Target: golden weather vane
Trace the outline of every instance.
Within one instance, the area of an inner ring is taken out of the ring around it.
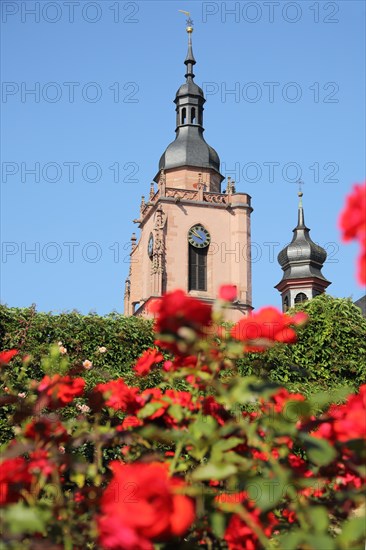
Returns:
[[[190,12],[189,12],[182,10],[177,10],[181,13],[185,14],[188,18],[186,21],[187,27],[186,29],[188,33],[192,33],[193,31],[193,21],[190,16]]]

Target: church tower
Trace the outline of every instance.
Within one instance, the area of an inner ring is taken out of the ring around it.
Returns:
[[[282,299],[282,307],[284,311],[297,304],[312,298],[319,294],[323,293],[331,283],[322,275],[321,270],[326,259],[327,255],[326,251],[321,247],[313,242],[309,234],[311,230],[305,226],[304,211],[302,201],[303,194],[300,190],[298,194],[299,198],[298,213],[298,221],[297,225],[293,231],[294,235],[290,244],[285,247],[278,255],[278,261],[284,273],[282,279],[275,287],[281,293]]]
[[[188,51],[184,62],[186,66],[185,83],[178,89],[174,102],[176,106],[176,137],[160,158],[159,169],[150,188],[148,202],[142,197],[139,219],[135,220],[141,231],[139,241],[132,235],[131,243],[130,272],[125,284],[124,314],[129,315],[148,315],[150,300],[176,289],[180,289],[211,304],[217,296],[219,287],[223,284],[232,284],[237,286],[237,299],[228,311],[227,320],[236,321],[252,309],[250,230],[251,199],[248,194],[236,192],[234,183],[229,177],[223,193],[221,188],[224,178],[220,172],[220,160],[218,154],[204,139],[203,114],[205,100],[203,90],[195,83],[193,70],[196,63],[192,47],[192,21],[187,19]]]

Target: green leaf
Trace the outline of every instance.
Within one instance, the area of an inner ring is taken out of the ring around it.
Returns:
[[[337,403],[344,400],[351,391],[351,387],[342,387],[335,390],[321,392],[317,392],[309,398],[309,402],[311,403],[312,409],[315,412],[326,409],[331,403]]]
[[[363,514],[362,517],[356,517],[343,523],[341,529],[341,534],[336,538],[340,543],[342,548],[351,548],[350,544],[352,543],[364,541],[366,538],[366,524],[365,517]]]
[[[168,412],[173,418],[179,422],[184,418],[182,407],[176,404],[172,404],[168,409]]]
[[[74,472],[70,474],[70,478],[79,488],[83,488],[85,484],[85,476],[83,473],[79,472]]]
[[[212,527],[212,530],[214,534],[217,538],[222,539],[224,535],[226,526],[225,515],[221,513],[217,512],[213,512],[210,516],[210,523]]]
[[[191,449],[188,452],[189,455],[198,461],[200,461],[204,459],[208,453],[209,452],[209,448],[208,444],[205,444],[205,440],[199,440],[195,442],[195,446]]]
[[[329,535],[317,533],[313,535],[308,534],[305,540],[309,545],[312,550],[331,550],[335,549],[335,544],[334,540]]]
[[[232,449],[236,447],[240,444],[244,442],[242,438],[234,437],[228,437],[230,438],[220,440],[215,443],[212,448],[212,453],[217,452],[221,452],[226,451]]]
[[[279,537],[278,542],[279,540],[279,544],[278,548],[282,550],[296,550],[300,547],[299,546],[303,539],[303,534],[301,531],[297,530],[289,533],[287,533]]]
[[[237,469],[235,465],[229,464],[220,464],[208,463],[197,468],[192,475],[192,479],[196,481],[205,480],[222,480],[227,478],[236,473]]]
[[[201,415],[197,420],[197,421],[191,424],[189,430],[195,440],[200,439],[202,436],[210,438],[216,433],[218,425],[216,421],[215,421],[213,417],[209,416]]]
[[[327,531],[329,524],[329,519],[327,511],[323,506],[314,506],[312,507],[308,507],[306,511],[306,515],[309,519],[309,523],[312,530],[316,531],[317,533],[321,533]]]
[[[310,460],[315,464],[319,466],[325,466],[329,464],[336,456],[336,452],[335,450],[328,441],[318,438],[312,437],[307,435],[303,435],[303,438],[307,454]]]
[[[9,525],[9,529],[12,534],[31,533],[39,532],[45,535],[47,522],[51,519],[51,512],[46,510],[42,510],[34,508],[29,508],[22,503],[18,503],[14,505],[8,506],[3,512],[5,520]]]
[[[152,416],[155,412],[161,408],[161,403],[157,402],[153,403],[148,403],[141,409],[139,411],[137,415],[140,418],[146,418]]]
[[[275,479],[264,479],[260,476],[249,481],[246,485],[246,491],[250,500],[254,502],[256,507],[257,507],[264,511],[274,508],[282,499],[286,492],[286,482]]]

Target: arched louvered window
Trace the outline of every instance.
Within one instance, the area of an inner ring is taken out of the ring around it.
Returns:
[[[294,299],[295,304],[301,303],[307,301],[308,298],[307,298],[306,294],[305,294],[301,292],[296,295],[295,300]]]
[[[189,290],[207,291],[207,260],[208,246],[204,248],[197,248],[189,244]]]
[[[289,300],[288,296],[286,296],[283,301],[283,311],[286,312],[289,308]]]
[[[185,124],[186,122],[186,108],[184,108],[182,109],[181,118],[181,124]]]
[[[193,125],[196,121],[196,110],[193,106],[191,109],[191,123],[193,123]]]

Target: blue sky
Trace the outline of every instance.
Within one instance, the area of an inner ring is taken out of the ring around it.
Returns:
[[[206,92],[204,120],[206,140],[219,152],[223,173],[236,179],[237,190],[252,195],[253,297],[254,307],[270,304],[280,306],[280,296],[273,287],[283,275],[275,257],[282,247],[290,241],[297,216],[297,176],[304,180],[305,218],[313,239],[327,249],[329,256],[322,273],[333,283],[327,291],[334,296],[359,298],[364,291],[355,280],[356,245],[341,245],[336,220],[352,184],[365,179],[365,5],[362,1],[320,2],[232,2],[164,1],[125,2],[112,0],[71,2],[2,1],[2,82],[1,183],[2,212],[1,301],[11,306],[24,307],[36,302],[38,310],[59,312],[64,310],[95,311],[100,314],[123,310],[123,288],[128,269],[128,250],[131,233],[137,229],[132,220],[138,216],[141,195],[148,194],[150,183],[157,171],[160,155],[175,136],[174,95],[184,78],[186,47],[185,18],[178,9],[191,11],[195,27],[193,39],[196,79]]]

